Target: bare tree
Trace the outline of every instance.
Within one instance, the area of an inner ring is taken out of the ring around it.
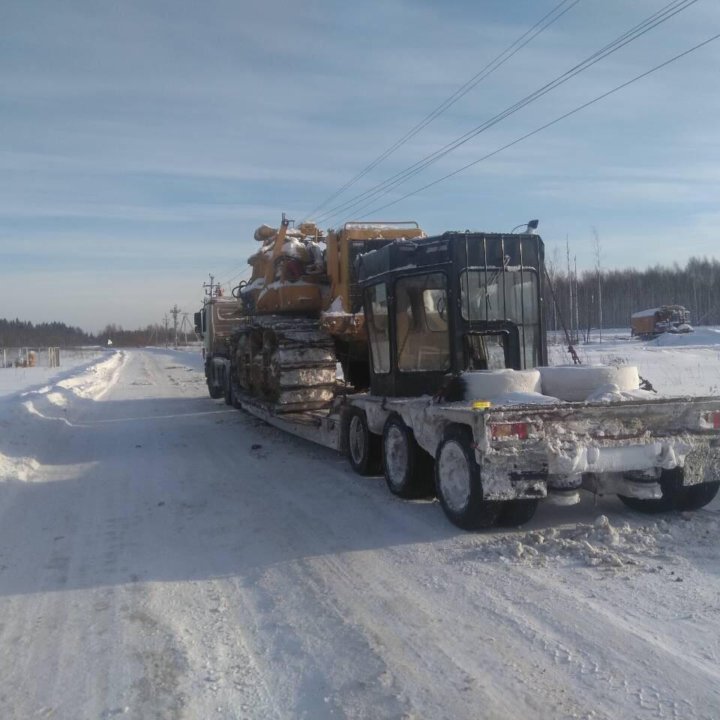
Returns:
[[[592,230],[594,241],[593,243],[595,256],[595,267],[597,278],[597,300],[598,316],[599,342],[602,343],[603,312],[602,289],[601,251],[600,237],[597,230],[593,225]]]

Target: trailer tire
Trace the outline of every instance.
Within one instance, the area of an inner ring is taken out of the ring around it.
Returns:
[[[683,486],[683,468],[674,468],[676,469],[663,471],[659,482],[662,489],[662,497],[655,499],[643,499],[618,495],[621,501],[627,506],[636,511],[650,514],[654,514],[673,511],[691,511],[700,509],[710,503],[715,497],[720,489],[720,482],[713,482],[687,486]]]
[[[678,500],[677,509],[681,511],[692,511],[701,509],[711,502],[716,496],[720,488],[720,482],[711,482],[697,485],[687,486],[683,488]]]
[[[436,492],[444,512],[451,523],[464,530],[474,530],[491,527],[496,524],[502,503],[486,501],[483,497],[480,469],[475,459],[472,443],[472,433],[469,428],[452,424],[446,429],[444,438],[437,450],[435,468]]]
[[[223,393],[224,401],[226,405],[231,406],[232,402],[231,379],[228,373],[226,368],[223,368],[222,375],[222,379]]]
[[[241,409],[241,404],[236,394],[236,387],[232,377],[232,371],[226,379],[225,398],[225,403],[236,409]]]
[[[218,399],[224,396],[224,389],[221,383],[219,386],[215,381],[215,369],[211,358],[207,356],[205,363],[205,372],[206,380],[209,396],[213,399]]]
[[[398,415],[391,415],[387,420],[383,429],[382,458],[385,479],[390,492],[399,497],[406,499],[413,499],[432,496],[434,491],[432,468],[433,464],[432,457],[419,447],[412,431]]]
[[[359,408],[353,407],[348,410],[343,427],[344,435],[343,442],[350,465],[357,474],[364,476],[374,476],[382,474],[382,440],[379,436],[370,432],[365,412]]]
[[[218,399],[222,398],[224,394],[224,390],[222,386],[218,386],[211,382],[209,377],[207,381],[208,390],[209,394],[212,399]]]
[[[530,521],[534,516],[538,507],[538,499],[523,499],[507,501],[502,503],[498,517],[497,524],[503,527],[518,527]]]

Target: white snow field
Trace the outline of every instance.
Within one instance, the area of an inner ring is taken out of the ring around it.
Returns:
[[[343,457],[272,428],[207,396],[198,353],[123,349],[36,384],[31,373],[0,401],[0,716],[4,719],[251,719],[400,718],[417,720],[719,718],[720,712],[720,499],[699,512],[655,517],[634,514],[614,498],[586,497],[578,507],[541,506],[533,521],[521,529],[466,534],[449,524],[435,501],[402,502],[389,494],[382,479],[354,476]],[[631,363],[662,392],[707,394],[720,388],[720,333],[698,333],[648,344],[615,337],[580,350],[586,360]],[[551,348],[554,363],[568,362],[559,346]]]

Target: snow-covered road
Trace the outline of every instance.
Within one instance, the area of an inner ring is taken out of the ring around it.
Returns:
[[[633,514],[614,499],[588,499],[572,509],[543,506],[523,530],[468,534],[451,527],[435,502],[403,502],[389,495],[382,480],[356,477],[339,455],[282,433],[207,397],[198,356],[179,351],[118,351],[45,386],[0,400],[0,717],[9,718],[221,718],[397,718],[461,720],[467,718],[717,718],[720,712],[720,499],[698,513],[654,519]]]

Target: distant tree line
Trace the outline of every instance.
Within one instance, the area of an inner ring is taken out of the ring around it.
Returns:
[[[28,321],[0,319],[0,347],[38,347],[55,346],[66,347],[93,344],[97,342],[95,338],[78,327],[72,327],[60,322],[55,322],[34,324]]]
[[[548,262],[548,271],[557,301],[556,307],[549,292],[546,293],[546,326],[551,329],[561,329],[560,319],[581,338],[600,326],[600,316],[603,328],[629,328],[631,314],[638,311],[671,304],[682,305],[691,312],[691,323],[698,325],[720,325],[720,260],[704,258],[691,258],[683,269],[677,263],[670,267],[656,266],[643,270],[628,269],[616,270],[587,270],[577,274],[555,267]]]
[[[35,324],[29,321],[0,319],[0,348],[43,347],[73,347],[89,345],[107,345],[109,339],[114,347],[134,347],[152,345],[172,345],[175,341],[173,329],[160,324],[150,325],[142,329],[124,330],[122,326],[109,324],[98,335],[88,333],[77,327],[72,327],[60,322],[41,323]],[[185,342],[186,336],[180,332],[178,340],[181,345]],[[192,335],[186,338],[191,342],[196,338]]]
[[[138,347],[152,345],[174,345],[175,339],[173,328],[158,324],[152,324],[140,329],[130,330],[125,330],[122,326],[114,324],[108,324],[99,335],[97,341],[104,346],[110,339],[114,347]],[[186,337],[183,333],[178,333],[178,344],[184,344]],[[188,341],[196,340],[193,333],[187,336]]]

